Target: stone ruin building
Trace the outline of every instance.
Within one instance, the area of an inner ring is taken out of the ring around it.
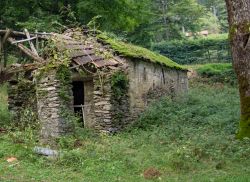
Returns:
[[[165,95],[173,96],[180,93],[187,92],[188,86],[187,70],[176,63],[165,57],[146,49],[109,38],[103,33],[77,29],[69,29],[62,34],[50,33],[42,33],[30,34],[27,31],[23,32],[0,31],[1,39],[14,46],[25,56],[29,58],[25,63],[13,64],[6,68],[5,72],[1,73],[1,77],[9,81],[9,109],[18,116],[22,109],[31,108],[40,122],[41,126],[41,135],[42,139],[56,138],[70,131],[69,120],[71,114],[75,112],[79,115],[82,126],[100,131],[108,132],[112,133],[120,130],[133,122],[143,112],[150,102]]]

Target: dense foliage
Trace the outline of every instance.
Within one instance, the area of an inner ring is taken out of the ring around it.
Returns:
[[[176,62],[182,64],[202,63],[221,62],[231,62],[231,54],[229,48],[229,43],[227,34],[221,34],[223,35],[214,36],[210,36],[206,38],[191,39],[185,40],[178,40],[168,41],[157,43],[153,45],[153,49],[158,52],[170,58]]]
[[[236,75],[233,70],[232,64],[230,63],[218,63],[216,64],[207,64],[198,66],[197,71],[200,76],[207,79],[209,82],[213,82],[228,83],[232,85],[236,85],[237,84],[237,80]]]
[[[198,0],[199,3],[205,6],[207,10],[210,10],[213,15],[217,18],[219,25],[220,23],[220,27],[223,33],[228,31],[228,22],[227,17],[226,4],[224,0]]]
[[[68,27],[79,25],[87,25],[92,28],[115,33],[135,43],[150,47],[151,42],[156,42],[162,40],[166,40],[179,39],[183,37],[185,32],[196,32],[202,29],[216,29],[216,31],[220,31],[222,27],[220,21],[216,14],[211,13],[212,4],[204,3],[198,3],[197,0],[142,0],[138,1],[134,0],[74,0],[70,1],[66,0],[59,0],[55,1],[51,0],[40,1],[32,0],[1,0],[0,5],[0,29],[7,28],[20,29],[27,28],[33,31],[37,29],[40,31],[61,31]]]

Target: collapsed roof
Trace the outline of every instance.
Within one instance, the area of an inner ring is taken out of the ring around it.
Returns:
[[[63,52],[67,51],[68,55],[71,60],[71,66],[76,67],[92,64],[97,68],[106,67],[115,67],[123,64],[123,57],[138,60],[147,61],[163,65],[169,68],[181,70],[185,70],[186,69],[168,58],[144,48],[113,39],[104,34],[99,32],[83,31],[79,29],[69,29],[62,34],[52,33],[29,33],[26,29],[23,33],[9,30],[0,30],[0,53],[4,51],[4,45],[7,42],[14,45],[32,59],[34,63],[28,64],[13,64],[6,67],[8,68],[3,68],[6,64],[0,68],[0,75],[2,80],[8,78],[8,74],[10,75],[13,73],[25,70],[30,70],[39,68],[49,62],[49,58],[48,58],[38,51],[39,47],[39,40],[47,41],[52,40],[55,44],[58,52]]]

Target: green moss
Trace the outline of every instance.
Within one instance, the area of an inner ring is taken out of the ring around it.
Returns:
[[[229,30],[229,40],[232,40],[234,36],[237,31],[237,25],[232,25]]]
[[[113,39],[110,38],[104,34],[102,34],[102,33],[98,35],[97,38],[105,43],[110,45],[115,51],[126,57],[133,58],[143,59],[151,62],[158,63],[159,63],[166,66],[170,68],[173,68],[181,70],[186,70],[186,68],[174,62],[168,58],[157,53],[151,51],[145,48],[144,48],[137,46]]]
[[[242,116],[241,115],[240,127],[239,131],[237,135],[238,140],[239,139],[244,139],[242,138],[246,137],[250,138],[250,118],[248,117],[249,118]]]
[[[240,75],[239,73],[238,77],[239,85],[240,98],[241,108],[241,116],[240,120],[239,131],[237,135],[237,138],[242,139],[245,137],[246,137],[250,138],[250,97],[246,95],[246,92],[249,84],[247,78],[246,79],[245,75]]]

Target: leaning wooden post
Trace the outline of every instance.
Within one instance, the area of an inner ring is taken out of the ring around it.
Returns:
[[[2,36],[0,36],[0,64],[1,66],[2,58]],[[1,68],[1,67],[0,66],[0,68]]]
[[[39,43],[38,36],[38,32],[39,31],[35,30],[36,40],[36,49],[39,53]]]
[[[3,64],[2,62],[3,67],[6,67],[7,63],[7,53],[5,47],[4,49],[4,45],[9,37],[11,33],[11,30],[9,29],[7,29],[5,34],[1,42],[1,47],[3,55],[2,53],[3,60]]]

